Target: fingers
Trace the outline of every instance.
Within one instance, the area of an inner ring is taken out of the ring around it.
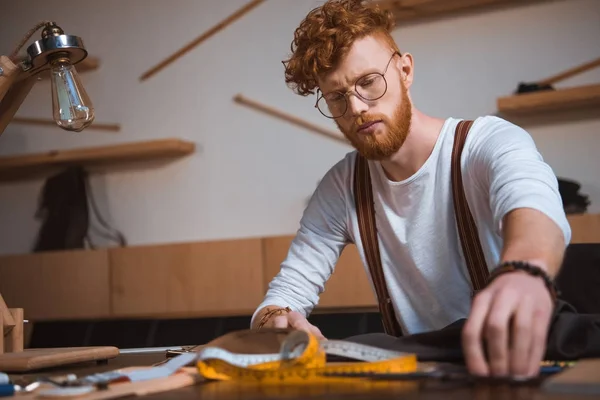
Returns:
[[[509,375],[509,347],[510,321],[517,306],[517,300],[519,296],[512,290],[504,290],[496,295],[494,300],[491,305],[485,326],[485,336],[487,344],[490,373],[495,376],[505,376]],[[512,339],[516,342],[524,339],[517,337]]]
[[[281,315],[273,318],[273,327],[276,328],[287,328],[288,326],[288,319],[286,315]]]
[[[530,366],[530,356],[532,349],[533,340],[531,331],[533,323],[532,318],[535,306],[532,298],[526,297],[518,305],[512,321],[511,333],[511,340],[509,369],[512,376],[519,377],[525,377],[529,376]]]
[[[292,311],[287,316],[290,326],[295,329],[299,330],[303,330],[310,333],[314,335],[319,339],[325,339],[320,330],[315,326],[309,323],[307,319],[303,315],[298,312]]]
[[[471,374],[483,376],[489,375],[489,369],[483,352],[482,337],[482,331],[484,324],[492,298],[490,292],[482,292],[474,298],[471,312],[462,332],[462,345],[467,367]]]
[[[529,356],[528,376],[535,376],[539,374],[540,364],[544,356],[546,349],[547,332],[551,315],[551,312],[546,312],[542,309],[538,309],[533,314],[531,330],[531,339],[532,343],[531,348],[531,352]]]

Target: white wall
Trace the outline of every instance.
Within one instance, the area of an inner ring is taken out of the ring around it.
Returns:
[[[101,69],[81,76],[96,107],[96,122],[119,123],[123,130],[117,134],[90,130],[74,135],[56,128],[10,125],[0,138],[0,155],[7,155],[177,136],[197,143],[199,149],[193,156],[166,165],[132,170],[111,170],[92,176],[93,191],[105,216],[126,235],[131,244],[148,244],[295,233],[305,203],[323,174],[351,148],[232,102],[237,92],[329,128],[336,128],[313,108],[315,99],[298,97],[284,85],[282,61],[288,54],[294,29],[306,13],[322,1],[272,0],[263,4],[146,82],[138,82],[142,73],[245,4],[247,0],[139,0],[73,1],[49,2],[22,0],[5,4],[0,15],[0,53],[7,55],[25,32],[39,20],[53,19],[69,33],[81,36],[92,54],[101,59]],[[418,106],[433,115],[471,118],[495,112],[496,97],[511,93],[520,81],[534,81],[600,56],[600,0],[562,0],[399,27],[394,33],[403,51],[409,51],[416,57],[416,80],[412,94]],[[575,179],[583,184],[582,192],[592,195],[591,213],[600,211],[600,135],[600,118],[527,127],[547,160],[559,176]],[[0,254],[29,252],[39,227],[34,215],[42,180],[0,185]],[[51,117],[49,81],[39,82],[19,111],[19,116]],[[600,82],[600,68],[564,82],[561,86]]]

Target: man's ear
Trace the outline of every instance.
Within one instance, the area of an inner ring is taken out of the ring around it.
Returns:
[[[397,63],[398,67],[401,72],[401,78],[407,88],[411,86],[414,78],[414,63],[413,56],[409,53],[404,53],[400,58],[399,56]]]

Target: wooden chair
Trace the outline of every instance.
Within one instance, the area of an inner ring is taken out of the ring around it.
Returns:
[[[0,354],[22,352],[24,348],[24,308],[8,308],[0,293],[0,331],[2,331],[2,335],[0,337]]]

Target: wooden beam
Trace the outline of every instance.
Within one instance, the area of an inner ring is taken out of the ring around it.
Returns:
[[[254,100],[249,99],[240,94],[239,94],[234,97],[235,102],[245,105],[262,112],[273,116],[314,132],[329,138],[348,145],[350,143],[340,134],[304,120],[292,115],[260,103]]]
[[[265,1],[266,0],[253,0],[235,12],[186,45],[176,52],[142,74],[139,81],[145,81],[169,65],[185,55],[187,53],[238,19]]]
[[[14,326],[15,324],[14,320],[10,311],[1,294],[0,295],[0,318],[3,322],[3,326],[7,327]]]
[[[0,75],[0,102],[2,100],[9,90],[15,81],[15,80],[21,72],[17,65],[12,62],[9,57],[0,55],[0,68],[2,68],[2,75]]]
[[[178,139],[164,139],[158,140],[77,149],[69,150],[59,150],[33,154],[0,157],[0,182],[37,176],[48,172],[49,168],[73,165],[95,166],[102,165],[112,165],[136,161],[172,158],[185,156],[194,152],[196,144]]]
[[[33,125],[52,127],[56,128],[61,129],[54,120],[50,119],[46,119],[23,117],[14,117],[10,123]],[[117,132],[120,131],[120,124],[106,124],[93,122],[86,130],[97,130]]]
[[[0,66],[5,71],[0,78],[0,136],[9,124],[36,82],[36,78],[22,79],[27,76],[7,57],[0,57]]]
[[[410,22],[420,20],[435,18],[439,18],[465,12],[484,11],[502,7],[512,7],[531,4],[550,0],[377,0],[372,0],[371,5],[378,5],[382,8],[387,9],[393,12],[396,18],[397,22]]]

